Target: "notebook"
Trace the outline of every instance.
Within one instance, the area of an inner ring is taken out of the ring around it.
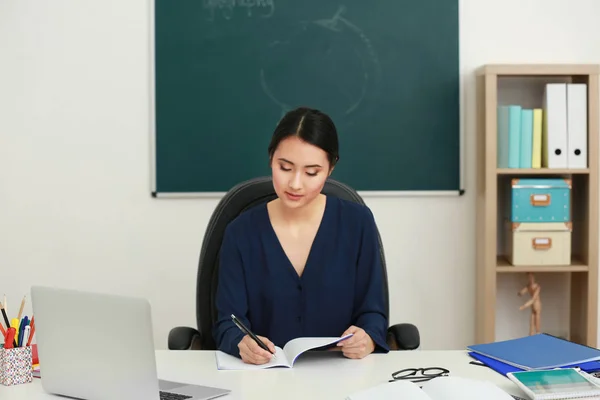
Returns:
[[[593,383],[593,378],[591,378],[585,373],[581,373],[573,367],[540,371],[530,371],[512,372],[507,374],[508,378],[519,386],[532,400],[546,400],[600,398],[600,386]]]
[[[524,370],[491,358],[473,352],[469,352],[468,355],[477,360],[499,373],[506,376],[506,374],[510,372],[522,371]],[[573,364],[561,366],[561,368],[578,368],[585,372],[590,373],[600,371],[600,361],[591,361],[587,362]]]
[[[512,400],[520,398],[512,396],[490,382],[485,381],[452,376],[435,378],[426,382],[415,383],[408,381],[399,381],[388,383],[380,384],[370,388],[348,395],[345,400],[380,400],[399,399],[422,400]]]
[[[352,333],[341,337],[310,337],[296,338],[291,340],[282,348],[275,346],[276,350],[275,355],[268,363],[259,365],[245,363],[241,358],[233,356],[221,351],[216,351],[216,362],[219,370],[242,370],[261,369],[279,367],[292,368],[297,358],[303,353],[308,351],[326,347],[335,344],[354,335]]]
[[[600,360],[600,350],[575,343],[543,333],[514,339],[485,344],[468,346],[468,350],[519,368],[523,370],[548,369]]]
[[[468,355],[482,363],[486,366],[499,373],[506,376],[507,372],[513,372],[522,371],[522,369],[513,366],[491,358],[482,355],[474,352],[469,352]]]

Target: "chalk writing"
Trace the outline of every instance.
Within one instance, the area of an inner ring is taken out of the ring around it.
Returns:
[[[340,32],[343,30],[342,25],[355,33],[363,43],[367,51],[367,53],[374,68],[374,77],[370,77],[366,67],[367,63],[362,54],[362,52],[356,51],[362,60],[363,66],[365,69],[364,78],[364,82],[361,95],[353,105],[346,110],[346,114],[349,114],[355,110],[362,102],[366,94],[370,78],[378,79],[381,73],[381,66],[376,52],[370,40],[366,36],[361,29],[341,15],[346,12],[346,7],[342,4],[338,9],[334,16],[329,19],[323,19],[314,21],[314,23],[335,32]]]
[[[229,20],[233,18],[236,10],[237,9],[245,10],[246,16],[251,17],[258,16],[262,18],[269,18],[274,14],[275,10],[274,0],[203,0],[203,6],[209,13],[209,20],[214,21],[216,14],[219,13],[224,19]]]
[[[362,82],[355,82],[361,85],[359,94],[344,111],[347,116],[358,109],[365,98],[369,87],[376,91],[381,77],[381,65],[376,51],[371,41],[358,26],[342,16],[347,10],[345,6],[341,4],[333,16],[329,18],[306,21],[301,21],[302,31],[306,30],[308,26],[317,26],[328,30],[336,34],[344,34],[344,32],[350,32],[357,37],[360,44],[361,45],[354,49],[354,53],[360,61],[363,72],[362,77]],[[259,70],[261,88],[266,95],[281,108],[283,113],[290,109],[290,105],[282,100],[277,98],[267,83],[268,80],[264,68]],[[289,44],[289,41],[274,40],[268,45],[270,47]],[[332,50],[330,47],[325,54],[329,54]]]

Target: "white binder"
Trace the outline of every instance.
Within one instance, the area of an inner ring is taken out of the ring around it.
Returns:
[[[568,150],[568,154],[567,159],[569,169],[583,169],[587,168],[587,108],[587,85],[583,83],[570,84],[567,85],[567,114],[568,128],[567,132],[568,142],[567,146]]]
[[[543,103],[543,129],[542,152],[542,166],[546,168],[568,168],[567,154],[568,150],[567,145],[567,87],[566,83],[547,83],[545,89]]]

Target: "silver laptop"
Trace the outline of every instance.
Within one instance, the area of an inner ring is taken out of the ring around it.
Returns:
[[[228,394],[231,390],[158,380],[153,339],[150,304],[144,299],[39,286],[33,286],[31,290],[33,313],[35,320],[35,334],[40,362],[41,382],[44,390],[49,393],[82,399],[141,400],[179,399],[198,400],[212,399]]]

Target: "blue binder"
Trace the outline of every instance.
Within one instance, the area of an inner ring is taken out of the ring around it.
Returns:
[[[584,363],[600,361],[600,350],[575,343],[543,333],[525,337],[492,343],[468,346],[470,351],[523,370],[546,369],[577,365],[585,365]]]
[[[514,372],[523,371],[523,369],[518,368],[509,364],[504,363],[500,361],[482,355],[474,352],[468,352],[469,356],[482,363],[486,366],[499,373],[505,376],[510,372]],[[584,371],[590,373],[600,371],[600,361],[590,361],[590,362],[568,365],[563,366],[562,368],[579,368]]]

